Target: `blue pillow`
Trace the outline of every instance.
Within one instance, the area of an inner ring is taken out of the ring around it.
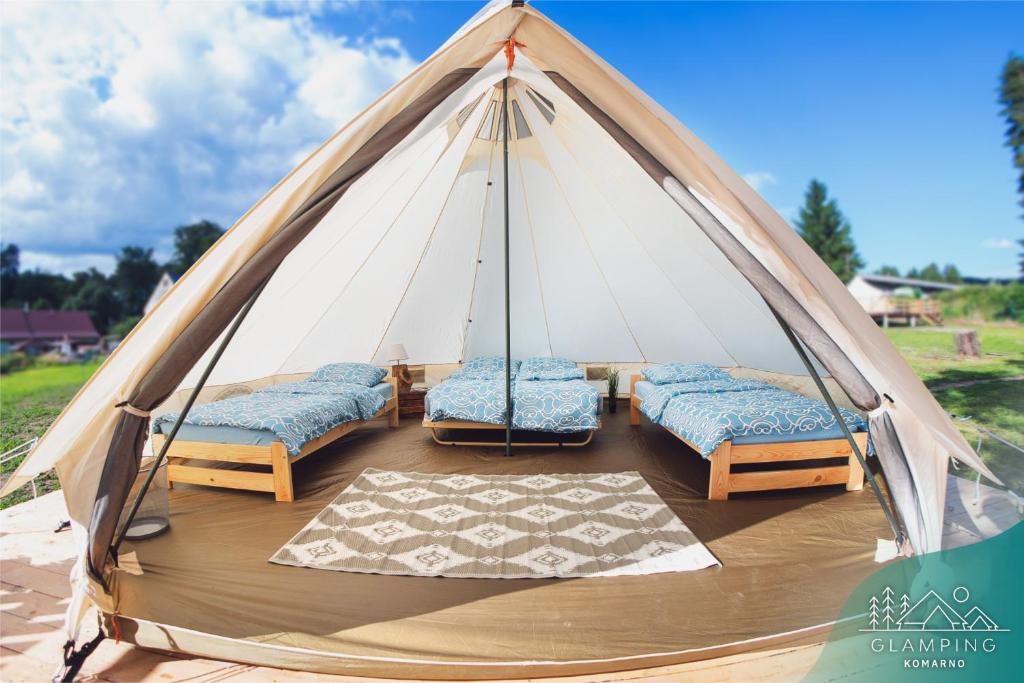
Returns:
[[[458,379],[487,379],[503,377],[505,373],[505,360],[503,356],[476,357],[466,362],[463,367],[451,374],[449,378]],[[515,377],[522,362],[513,359],[511,365],[511,375]]]
[[[387,374],[387,370],[364,363],[336,363],[320,366],[306,381],[323,381],[351,383],[371,387],[380,383]]]
[[[524,361],[519,369],[518,379],[525,380],[555,380],[582,379],[582,370],[578,368],[576,363],[570,359],[557,357],[531,357]]]
[[[722,380],[732,378],[729,374],[707,363],[667,363],[647,368],[641,372],[646,380],[658,385],[697,381]]]
[[[562,367],[564,368],[538,369],[525,374],[521,368],[517,378],[520,381],[554,381],[581,380],[585,378],[585,373],[583,369],[575,367]]]

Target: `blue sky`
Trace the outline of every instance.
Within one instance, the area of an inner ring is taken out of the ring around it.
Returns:
[[[110,268],[112,252],[126,242],[151,246],[166,257],[169,231],[177,224],[206,217],[228,225],[317,143],[430,53],[479,7],[479,3],[216,3],[177,5],[4,6],[0,77],[7,92],[0,107],[0,224],[3,240],[20,244],[28,264],[66,271],[89,265]],[[1024,52],[1024,4],[607,3],[538,1],[533,4],[594,49],[695,131],[788,218],[794,217],[810,177],[824,180],[853,225],[854,236],[870,270],[886,262],[902,268],[950,261],[972,275],[1008,276],[1016,274],[1014,240],[1024,235],[1010,159],[996,102],[997,74],[1010,51]],[[56,12],[70,28],[54,34]]]

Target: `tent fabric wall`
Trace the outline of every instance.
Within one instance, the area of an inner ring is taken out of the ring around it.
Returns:
[[[881,459],[900,491],[893,491],[911,539],[918,552],[939,548],[946,462],[951,455],[990,475],[901,357],[828,269],[778,215],[696,137],[602,60],[531,7],[511,7],[498,1],[489,6],[424,63],[301,164],[235,225],[146,317],[63,413],[9,483],[15,487],[36,473],[57,465],[74,523],[84,525],[98,500],[124,487],[144,436],[144,420],[114,407],[120,400],[151,409],[177,388],[188,388],[222,328],[265,277],[278,268],[212,381],[223,384],[307,370],[326,360],[377,360],[384,340],[423,333],[419,309],[429,306],[439,316],[428,345],[413,347],[417,362],[445,363],[492,351],[495,280],[488,264],[497,258],[493,220],[501,201],[481,180],[501,180],[492,145],[471,136],[472,123],[483,117],[488,93],[505,75],[502,42],[513,36],[524,45],[511,76],[534,137],[509,141],[517,162],[510,170],[511,205],[520,226],[512,246],[514,260],[526,266],[516,276],[513,315],[517,353],[564,353],[582,360],[704,360],[776,372],[797,371],[798,362],[760,297],[766,297],[858,405],[872,410],[872,425],[886,425]],[[357,157],[379,133],[430,92],[441,95],[414,129],[399,128],[368,157]],[[118,500],[112,496],[95,510],[92,542],[97,559],[111,530]],[[271,313],[288,316],[298,288],[311,295],[333,270],[335,289],[292,309],[303,320],[280,322]],[[556,101],[556,119],[545,127],[525,87]],[[673,301],[653,320],[636,292]],[[350,261],[327,270],[308,267],[320,251]],[[677,322],[687,319],[685,343],[646,332],[663,320],[662,331],[681,336]],[[609,231],[624,228],[622,253],[610,255]],[[475,74],[446,92],[445,79],[462,68]],[[677,264],[692,264],[713,286],[689,278]],[[587,295],[583,313],[572,307],[574,283]],[[450,120],[468,105],[475,108],[460,130]],[[717,296],[726,294],[734,316],[723,315]],[[596,334],[582,335],[580,320],[594,322]],[[632,160],[615,141],[634,141]],[[570,98],[543,71],[557,74]],[[268,327],[291,340],[268,337]]]

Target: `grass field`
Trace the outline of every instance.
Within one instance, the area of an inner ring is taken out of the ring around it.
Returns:
[[[1015,444],[1024,446],[1024,381],[1010,381],[1015,377],[1024,377],[1024,326],[1011,324],[967,325],[951,328],[889,328],[886,333],[947,411],[961,417],[971,417],[973,422]],[[1024,493],[1024,454],[982,435],[980,453],[986,464],[1015,492]],[[953,335],[955,330],[968,328],[978,330],[982,354],[979,358],[961,358],[956,357]],[[978,448],[979,434],[969,423],[957,423],[972,447]],[[949,386],[967,382],[965,386]]]
[[[32,368],[0,377],[0,452],[4,452],[36,436],[41,436],[67,403],[99,366],[99,361],[87,364],[59,365]],[[60,488],[56,478],[53,474],[36,479],[40,493]],[[0,501],[0,509],[30,497],[32,492],[26,488]],[[3,475],[12,471],[17,464],[12,462],[3,465]]]
[[[1024,381],[1011,381],[1010,378],[1024,376],[1024,325],[980,325],[965,325],[979,331],[983,356],[976,359],[960,359],[954,353],[953,328],[889,328],[886,333],[948,411],[960,416],[970,416],[981,426],[1016,444],[1024,444]],[[0,451],[5,451],[43,432],[98,366],[98,362],[84,365],[38,367],[0,377]],[[1024,492],[1024,455],[990,438],[983,438],[981,456],[1014,491]],[[41,492],[59,487],[53,474],[36,480]],[[0,508],[19,502],[32,494],[28,489],[0,501]],[[966,422],[960,428],[973,447],[978,444],[978,433]],[[4,474],[14,469],[14,462],[4,466]],[[969,385],[952,387],[948,385],[965,382]]]

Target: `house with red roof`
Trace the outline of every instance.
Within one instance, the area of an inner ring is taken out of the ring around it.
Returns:
[[[36,310],[11,309],[0,309],[0,352],[21,351],[37,353],[61,348],[65,353],[78,351],[81,347],[97,344],[100,340],[100,336],[88,314],[84,311],[44,309]]]

